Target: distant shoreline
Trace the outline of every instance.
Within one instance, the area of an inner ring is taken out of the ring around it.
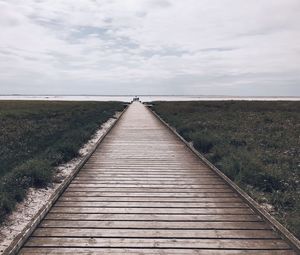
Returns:
[[[230,100],[263,101],[300,101],[300,96],[225,96],[219,95],[215,96],[211,95],[202,95],[198,96],[190,95],[139,95],[138,96],[142,102],[159,101],[226,101]],[[0,95],[0,100],[34,100],[57,101],[117,101],[130,102],[135,95],[28,95],[12,94],[10,95]]]
[[[121,95],[106,94],[100,95],[102,94],[21,94],[14,93],[10,94],[0,94],[0,97],[4,96],[4,97],[8,96],[27,97],[92,97],[90,96],[97,97],[131,97],[135,96],[146,97],[226,97],[247,98],[296,98],[300,98],[300,96],[259,96],[251,95],[247,96],[227,95],[179,95],[173,94],[175,95],[169,94],[119,94]]]

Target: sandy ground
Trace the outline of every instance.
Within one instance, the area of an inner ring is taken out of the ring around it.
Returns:
[[[45,189],[37,189],[31,188],[29,189],[26,197],[23,202],[18,204],[15,210],[6,220],[0,227],[0,253],[2,253],[10,244],[14,239],[25,227],[30,221],[49,199],[54,192],[62,185],[63,180],[71,174],[82,159],[93,148],[96,143],[103,135],[107,130],[116,120],[120,113],[116,113],[114,117],[115,118],[111,118],[101,126],[88,142],[79,150],[79,156],[64,164],[58,166],[56,170],[56,174],[54,178],[55,182]]]

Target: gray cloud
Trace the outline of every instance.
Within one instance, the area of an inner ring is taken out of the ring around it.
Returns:
[[[225,94],[236,95],[300,95],[300,26],[298,15],[300,11],[300,2],[296,0],[247,0],[243,1],[235,0],[186,0],[144,0],[112,1],[82,0],[74,1],[0,0],[0,93],[22,93],[33,94],[37,93],[68,94],[80,93],[89,94]]]

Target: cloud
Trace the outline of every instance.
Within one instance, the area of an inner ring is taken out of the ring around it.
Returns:
[[[300,26],[298,15],[300,11],[300,2],[296,0],[248,0],[244,1],[232,0],[171,0],[79,0],[75,1],[65,0],[54,1],[50,0],[0,0],[0,85],[1,93],[61,93],[118,94],[159,93],[172,94],[234,94],[269,95],[300,95]]]

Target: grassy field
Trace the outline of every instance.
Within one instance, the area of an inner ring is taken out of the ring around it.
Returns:
[[[0,101],[0,177],[0,222],[4,219],[7,214],[12,211],[16,203],[24,198],[26,191],[29,187],[45,187],[51,182],[54,168],[59,164],[67,161],[78,155],[79,148],[87,141],[100,125],[113,116],[115,112],[123,109],[122,103],[116,102],[58,102],[36,101]]]
[[[274,216],[286,226],[299,238],[300,234],[300,190],[299,186],[300,178],[300,102],[268,102],[250,101],[204,102],[155,102],[153,109],[165,120],[171,125],[187,140],[193,142],[193,146],[229,177],[245,190],[260,203],[271,204],[275,209]]]

